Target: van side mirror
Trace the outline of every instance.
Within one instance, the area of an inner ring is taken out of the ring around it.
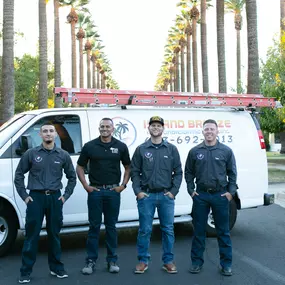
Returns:
[[[15,150],[16,154],[21,156],[22,155],[29,149],[32,148],[32,140],[30,135],[23,135],[20,137],[20,141],[21,147]]]

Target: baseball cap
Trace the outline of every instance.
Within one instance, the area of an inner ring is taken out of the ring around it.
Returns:
[[[161,124],[163,127],[164,125],[164,119],[159,116],[155,116],[151,117],[149,121],[149,125],[150,125],[155,122],[157,122]]]

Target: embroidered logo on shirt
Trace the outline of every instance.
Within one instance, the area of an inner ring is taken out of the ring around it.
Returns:
[[[169,157],[165,155],[164,158],[168,158]]]
[[[38,156],[35,158],[36,163],[37,162],[41,162],[42,161],[42,157]]]
[[[216,161],[217,160],[221,159],[219,157],[215,157]]]
[[[60,161],[54,161],[54,163],[59,164],[60,164]]]
[[[145,157],[149,159],[150,158],[152,157],[152,153],[150,152],[146,152],[145,155]]]
[[[203,154],[197,154],[197,159],[201,160],[205,157],[204,156]]]
[[[117,154],[118,154],[118,148],[115,148],[111,147],[110,149],[112,153]]]

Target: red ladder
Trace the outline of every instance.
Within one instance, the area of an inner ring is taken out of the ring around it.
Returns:
[[[273,108],[277,106],[276,98],[271,98],[258,94],[225,94],[205,93],[175,92],[153,91],[136,91],[122,90],[100,89],[91,89],[73,88],[55,87],[54,91],[56,95],[62,97],[64,102],[69,103],[95,104],[97,105],[104,104],[127,105],[161,106],[200,107],[271,107]]]

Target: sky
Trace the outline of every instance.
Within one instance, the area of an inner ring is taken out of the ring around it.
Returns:
[[[91,0],[89,8],[103,44],[105,53],[110,61],[113,77],[118,82],[120,89],[137,90],[153,90],[158,72],[163,61],[164,49],[170,27],[174,25],[174,20],[179,11],[175,4],[179,1],[172,0]],[[19,40],[15,47],[15,56],[20,56],[25,53],[36,54],[38,38],[38,0],[30,0],[27,7],[27,1],[15,0],[15,30],[24,33],[24,38]],[[276,16],[268,18],[268,1],[257,0],[259,55],[261,60],[265,60],[268,48],[272,45],[274,36],[278,36],[280,23],[279,18],[280,13],[279,0],[270,0],[270,14]],[[216,37],[216,12],[214,6],[207,11],[209,83],[210,92],[218,92],[217,44]],[[225,40],[228,93],[236,86],[236,37],[233,14],[225,14]],[[70,25],[65,22],[70,8],[60,8],[61,41],[62,79],[65,87],[71,87],[71,56]],[[246,16],[244,10],[243,17],[243,25],[241,35],[242,82],[246,86],[247,58],[247,47]],[[49,0],[47,7],[48,34],[49,46],[49,60],[53,63],[53,1]],[[199,77],[199,88],[202,93],[201,59],[198,59]],[[198,55],[200,58],[200,28],[198,24],[197,38],[198,44]],[[0,12],[4,3],[0,0]],[[23,13],[27,8],[30,13]],[[2,23],[2,11],[0,18]]]

